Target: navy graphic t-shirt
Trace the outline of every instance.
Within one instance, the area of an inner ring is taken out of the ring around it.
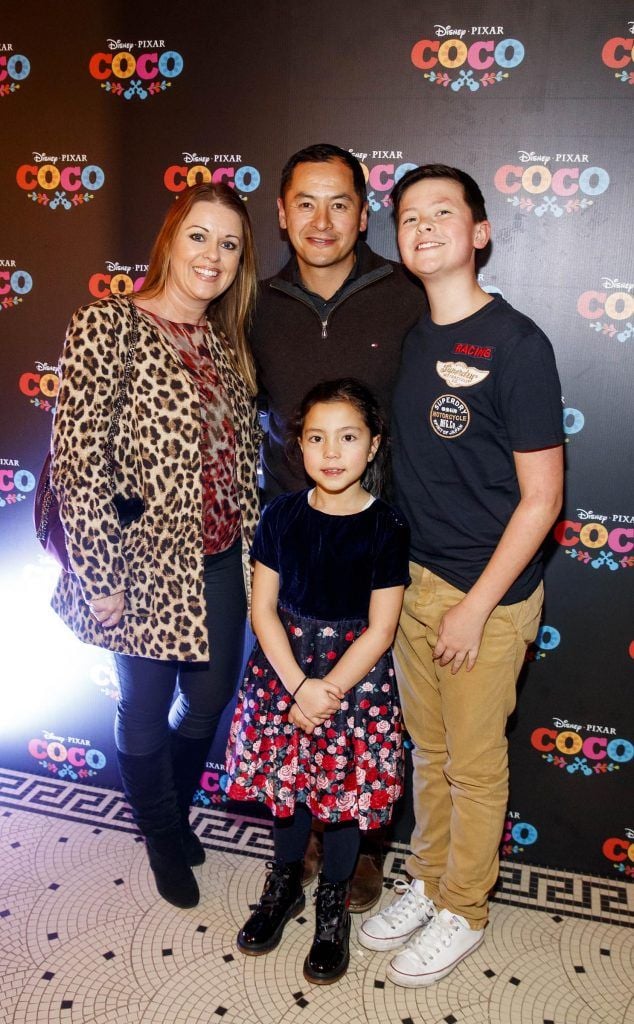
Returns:
[[[394,397],[392,424],[396,501],[411,524],[411,558],[465,593],[476,582],[489,561],[520,498],[513,453],[556,446],[563,442],[561,389],[551,344],[542,331],[530,320],[497,295],[489,304],[467,319],[450,325],[435,325],[427,315],[407,334]],[[539,552],[503,597],[501,605],[528,598],[541,578],[541,556]]]

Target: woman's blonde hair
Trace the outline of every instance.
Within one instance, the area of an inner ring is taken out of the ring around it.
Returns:
[[[203,183],[189,187],[180,194],[169,210],[153,245],[147,274],[142,288],[137,294],[148,298],[160,295],[166,288],[175,236],[194,204],[201,201],[220,204],[236,212],[240,218],[243,230],[243,244],[238,271],[234,282],[219,298],[209,305],[208,314],[213,323],[218,326],[224,335],[236,365],[252,393],[256,392],[255,368],[247,334],[255,301],[257,286],[256,255],[250,218],[243,202],[234,190],[224,183]]]

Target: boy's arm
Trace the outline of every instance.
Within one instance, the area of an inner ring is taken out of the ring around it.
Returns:
[[[465,661],[467,672],[473,667],[477,658],[484,628],[490,614],[536,552],[554,522],[561,507],[563,492],[563,450],[561,445],[541,450],[513,453],[520,493],[520,500],[511,517],[488,564],[477,581],[462,599],[442,617],[434,656],[443,667],[453,661],[451,672],[455,674]]]

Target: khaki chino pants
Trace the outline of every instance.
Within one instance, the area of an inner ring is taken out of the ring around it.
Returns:
[[[473,929],[483,928],[488,917],[488,895],[498,876],[498,853],[508,802],[508,758],[506,723],[516,701],[516,684],[528,645],[537,635],[543,600],[542,583],[525,602],[496,607],[487,622],[476,664],[469,673],[464,666],[454,675],[432,658],[443,613],[462,600],[463,593],[418,564],[410,563],[411,585],[407,588],[394,650],[405,725],[413,742],[413,793],[415,825],[406,867],[411,876],[424,881],[426,893],[438,907],[462,915]]]

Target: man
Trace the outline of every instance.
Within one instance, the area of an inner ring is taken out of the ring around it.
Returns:
[[[268,415],[268,430],[262,449],[265,500],[308,485],[299,460],[295,466],[286,454],[286,426],[291,413],[305,395],[319,380],[345,376],[357,377],[370,387],[388,415],[404,336],[426,307],[423,289],[409,278],[401,266],[377,255],[358,236],[367,229],[368,215],[365,181],[361,165],[349,152],[332,145],[318,143],[293,154],[282,171],[278,212],[280,227],[286,232],[294,254],[279,274],[261,283],[250,337],[255,357],[262,400]]]
[[[283,167],[278,202],[279,226],[286,232],[294,254],[279,274],[261,283],[250,337],[256,361],[261,398],[269,420],[262,450],[265,502],[282,493],[308,486],[300,459],[295,463],[287,456],[287,420],[306,393],[321,380],[347,376],[359,378],[374,392],[388,416],[404,337],[427,306],[423,289],[398,265],[375,254],[359,236],[367,229],[368,211],[365,180],[360,163],[348,152],[330,144],[314,144],[294,154]],[[359,912],[370,909],[380,897],[382,882],[381,852],[367,841],[363,846],[352,885],[350,909]],[[318,844],[314,833],[306,860],[305,882],[317,872]]]
[[[405,265],[424,283],[431,310],[408,335],[394,398],[393,462],[397,500],[412,528],[410,575],[395,647],[405,724],[413,741],[415,827],[406,868],[414,881],[397,883],[398,900],[363,924],[358,937],[365,947],[382,950],[405,948],[392,959],[386,975],[397,984],[408,987],[431,984],[446,975],[481,943],[488,917],[488,895],[498,874],[498,853],[508,797],[507,719],[515,704],[515,688],[526,650],[538,631],[543,595],[540,547],[561,506],[563,477],[561,389],[551,346],[543,331],[499,296],[488,295],[478,284],[474,258],[489,242],[490,228],[480,190],[469,174],[443,165],[426,165],[406,173],[392,193],[400,250]]]

